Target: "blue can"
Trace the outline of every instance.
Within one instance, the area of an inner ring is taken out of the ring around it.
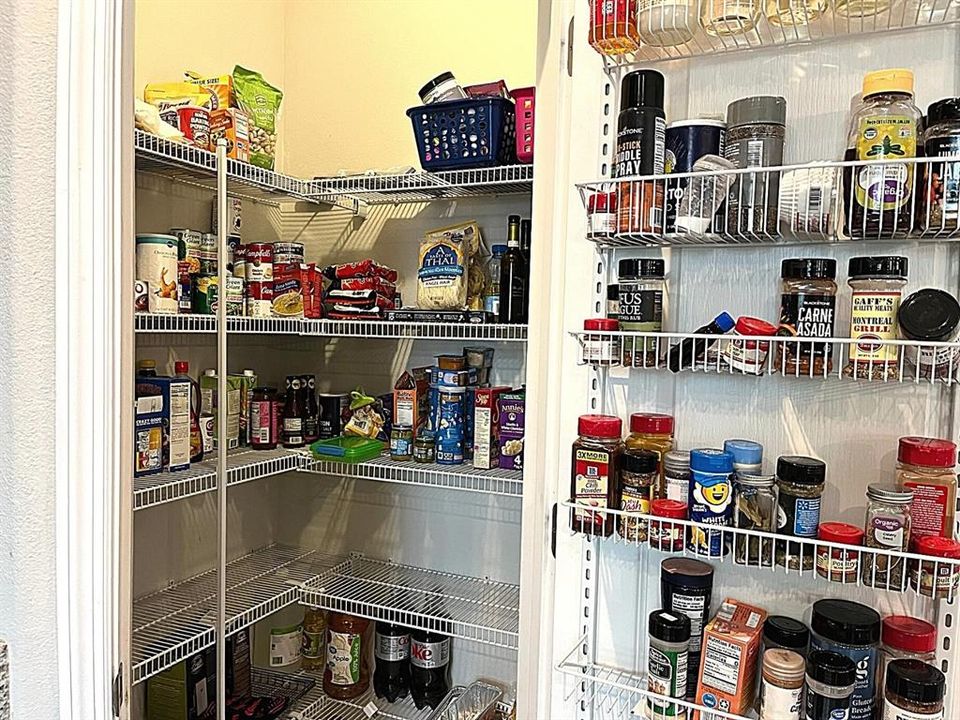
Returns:
[[[723,121],[707,119],[691,119],[674,122],[666,127],[665,138],[665,166],[668,173],[690,173],[695,162],[706,154],[723,156],[726,126]],[[689,179],[679,178],[668,182],[666,197],[666,214],[667,232],[674,232],[678,208]]]
[[[690,483],[689,508],[690,520],[701,524],[728,527],[733,525],[733,455],[723,450],[715,449],[694,449],[690,454],[691,479]],[[713,532],[704,528],[691,527],[687,548],[698,554],[713,557],[723,557],[729,550],[723,542],[723,532]]]
[[[466,389],[462,387],[454,387],[438,386],[438,425],[436,429],[436,463],[447,465],[458,465],[464,463],[465,420],[466,414]]]

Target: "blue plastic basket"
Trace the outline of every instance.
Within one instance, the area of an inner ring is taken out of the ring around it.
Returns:
[[[488,167],[515,163],[515,108],[514,101],[500,98],[485,98],[442,102],[408,109],[407,114],[411,119],[423,170],[429,171]]]

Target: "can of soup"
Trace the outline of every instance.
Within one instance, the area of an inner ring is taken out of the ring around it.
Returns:
[[[200,249],[203,237],[203,233],[185,228],[172,228],[169,233],[178,239],[178,261],[189,261],[191,265],[190,272],[195,273],[199,272],[200,268]]]
[[[265,318],[272,317],[272,313],[274,294],[272,282],[246,282],[246,315],[250,317],[258,317]]]
[[[273,282],[273,265],[274,261],[273,250],[273,245],[268,243],[251,243],[246,246],[245,261],[245,272],[247,281],[253,283]]]
[[[136,239],[136,279],[147,282],[148,296],[148,309],[150,313],[178,314],[178,269],[177,265],[178,245],[177,238],[171,235],[137,234]]]
[[[199,250],[199,274],[216,275],[218,270],[217,262],[218,260],[218,240],[217,236],[211,233],[204,233],[201,237],[201,242]]]
[[[234,250],[233,269],[233,276],[246,280],[246,271],[245,267],[246,261],[246,246],[241,244]]]
[[[303,243],[273,243],[273,260],[274,264],[291,263],[303,264],[305,256]]]
[[[243,316],[245,307],[244,294],[244,289],[245,281],[240,278],[229,276],[225,279],[225,290],[224,295],[226,303],[226,316]]]

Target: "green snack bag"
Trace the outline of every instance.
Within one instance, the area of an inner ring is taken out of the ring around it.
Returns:
[[[268,83],[260,73],[235,66],[233,73],[234,90],[237,104],[250,117],[250,163],[269,170],[274,170],[276,141],[277,137],[276,121],[283,95],[282,91]]]

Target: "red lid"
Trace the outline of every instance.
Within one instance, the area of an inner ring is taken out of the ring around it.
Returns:
[[[746,316],[742,316],[736,321],[735,330],[737,334],[748,336],[770,336],[775,335],[777,331],[777,327],[761,319]]]
[[[853,545],[861,545],[863,540],[864,534],[863,529],[853,525],[839,522],[824,522],[819,525],[818,530],[818,538],[827,542],[832,542]]]
[[[936,646],[937,632],[935,626],[923,620],[903,615],[892,615],[882,619],[881,639],[884,645],[894,648],[911,652],[922,653],[934,652]]]
[[[175,374],[180,375],[185,375],[189,374],[189,365],[187,361],[175,361],[174,368]]]
[[[654,499],[651,504],[651,510],[652,514],[662,517],[676,519],[687,519],[687,504],[680,501],[668,499]]]
[[[584,320],[584,331],[615,331],[619,330],[619,323],[616,319],[600,318],[593,319],[588,319]]]
[[[640,433],[670,435],[673,431],[674,425],[674,420],[672,416],[666,414],[646,413],[635,413],[630,416],[630,431],[633,433]]]
[[[900,438],[898,452],[898,461],[917,466],[950,468],[955,466],[957,458],[957,446],[952,442],[940,439],[909,436]]]
[[[591,414],[580,416],[578,422],[578,431],[581,436],[585,436],[609,438],[620,438],[622,435],[622,422],[619,417],[606,415]]]
[[[928,535],[917,538],[915,542],[916,552],[920,554],[936,557],[955,559],[960,559],[960,542],[951,539],[933,535]]]
[[[610,192],[608,193],[595,193],[590,196],[588,200],[588,212],[616,212],[618,205],[618,200],[616,192]]]

